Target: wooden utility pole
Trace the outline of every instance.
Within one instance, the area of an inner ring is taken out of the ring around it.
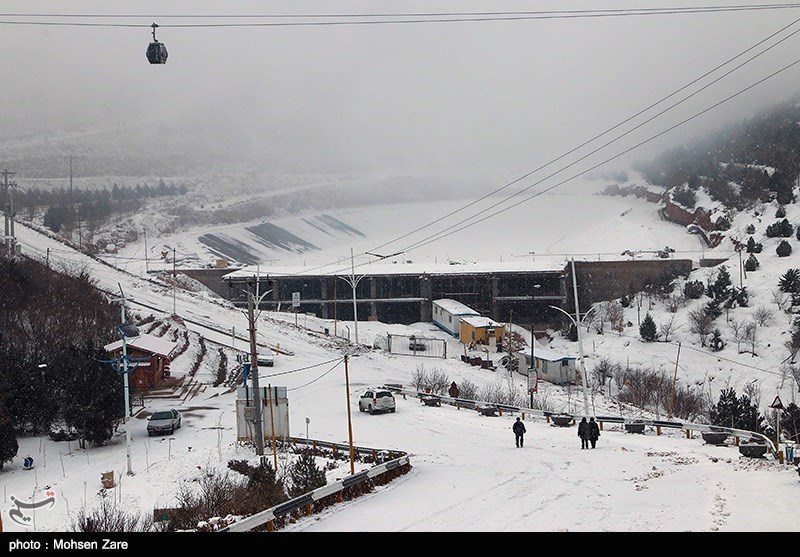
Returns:
[[[334,277],[333,291],[334,297],[333,314],[334,312],[334,336],[337,336],[337,284],[336,277]]]
[[[355,456],[353,442],[352,423],[350,405],[349,373],[348,368],[349,355],[344,355],[344,363],[346,384],[347,406],[348,425],[349,445],[350,463],[351,475],[354,474],[354,458]]]
[[[681,344],[679,341],[677,356],[676,355],[676,360],[673,383],[672,388],[672,395],[670,403],[669,414],[668,418],[671,419],[673,415],[674,404],[676,396],[676,388],[678,367]]]
[[[176,310],[176,288],[177,284],[176,273],[176,250],[177,249],[173,248],[173,316],[177,315]]]
[[[269,391],[268,402],[270,410],[271,432],[271,441],[273,452],[274,469],[276,474],[278,469],[277,456],[277,446],[275,436],[274,413],[274,406],[272,396],[272,388],[271,383],[268,387]]]
[[[143,230],[144,238],[145,255],[146,267],[146,273],[150,272],[149,271],[149,263],[148,256],[147,243],[146,230]]]

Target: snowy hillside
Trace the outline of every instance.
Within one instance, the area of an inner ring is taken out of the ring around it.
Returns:
[[[355,444],[402,450],[411,454],[412,472],[370,495],[291,526],[290,530],[371,531],[600,531],[797,531],[794,491],[798,480],[793,468],[773,460],[742,460],[734,446],[715,447],[673,431],[636,437],[608,424],[595,451],[580,451],[574,428],[556,428],[541,419],[526,418],[528,434],[524,449],[514,449],[510,428],[513,416],[490,418],[450,407],[429,408],[414,399],[398,399],[398,413],[376,417],[356,412],[352,419]],[[46,491],[56,493],[57,505],[38,512],[35,523],[26,527],[4,519],[8,531],[68,530],[78,508],[92,508],[103,501],[99,473],[114,469],[121,480],[112,497],[120,504],[145,511],[174,504],[180,486],[198,479],[206,467],[224,469],[228,459],[255,459],[252,449],[235,443],[234,396],[227,387],[212,385],[223,352],[235,377],[235,353],[246,346],[244,313],[207,292],[176,291],[145,276],[142,261],[134,258],[117,270],[20,225],[17,232],[25,253],[67,269],[88,268],[102,289],[114,294],[122,284],[134,315],[154,315],[170,330],[187,330],[193,346],[173,362],[172,376],[183,377],[196,367],[199,336],[207,340],[209,354],[190,383],[196,386],[177,398],[152,398],[131,423],[134,476],[126,476],[124,425],[107,446],[82,450],[43,438],[21,438],[19,457],[7,465],[2,475],[9,495],[34,500]],[[448,360],[393,355],[364,346],[357,349],[322,332],[327,328],[342,337],[354,323],[324,321],[312,316],[266,313],[259,320],[258,343],[279,347],[275,368],[261,371],[262,384],[285,385],[289,390],[291,431],[297,436],[313,438],[341,443],[347,441],[347,412],[341,355],[350,351],[350,405],[368,386],[389,383],[412,385],[415,373],[439,371],[458,383],[472,382],[485,392],[525,389],[525,377],[503,369],[477,369],[459,360],[460,348],[453,338]],[[598,335],[590,325],[583,336],[587,371],[606,358],[623,365],[660,369],[670,377],[677,365],[678,384],[694,386],[715,402],[722,388],[756,384],[762,412],[778,393],[786,405],[797,398],[797,384],[783,370],[788,316],[776,307],[773,296],[779,276],[796,261],[773,254],[777,240],[762,238],[761,268],[742,278],[751,295],[750,307],[731,310],[729,318],[745,321],[759,308],[770,308],[773,317],[758,327],[755,350],[739,352],[730,340],[722,351],[713,353],[688,330],[687,315],[701,300],[689,300],[673,314],[663,301],[642,301],[658,325],[675,316],[670,342],[642,343],[636,325]],[[660,221],[651,205],[628,199],[572,196],[583,221],[595,223],[594,236],[582,232],[578,242],[563,225],[531,234],[533,238],[544,236],[553,246],[583,246],[586,252],[608,252],[608,245],[628,245],[644,231],[658,230],[658,244],[690,248],[697,240],[675,225]],[[541,383],[535,404],[555,412],[583,413],[582,389]],[[184,428],[169,438],[147,438],[144,418],[156,409],[175,406],[184,416]],[[599,414],[633,417],[649,415],[616,399],[618,386],[591,387],[591,410]],[[358,333],[368,341],[387,332],[436,334],[429,323],[404,326],[361,321]],[[484,263],[499,257],[490,244],[477,244],[458,254]],[[380,218],[371,214],[356,218],[352,213],[349,222],[370,232],[379,229]],[[549,347],[575,354],[577,346],[553,331]],[[21,470],[21,457],[32,454],[38,463],[34,471]],[[320,241],[322,234],[312,238],[325,247],[327,257],[338,255],[338,246]],[[706,282],[712,270],[699,268],[688,278]],[[739,281],[737,256],[728,261],[734,286]],[[331,482],[350,472],[343,463],[328,476]],[[637,324],[637,307],[626,307],[625,320]],[[729,322],[722,316],[717,322],[726,339],[730,339]],[[515,514],[527,517],[524,522],[509,520],[509,501]],[[771,220],[769,211],[757,226],[760,233]],[[795,223],[800,217],[793,205],[786,216]],[[173,307],[183,323],[170,324]],[[525,246],[524,234],[516,233],[517,246]],[[746,226],[743,213],[735,226]],[[408,225],[408,211],[399,220]],[[632,226],[625,218],[639,216]]]

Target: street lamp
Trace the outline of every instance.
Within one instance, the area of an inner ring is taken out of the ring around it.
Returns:
[[[591,308],[584,316],[583,320],[579,323],[568,313],[559,307],[553,306],[548,306],[559,311],[567,316],[571,321],[575,325],[578,337],[579,351],[581,366],[581,373],[583,388],[584,408],[586,416],[590,416],[589,408],[587,378],[584,361],[584,354],[583,350],[581,329],[582,323],[594,308]]]
[[[532,304],[531,309],[532,313],[531,326],[531,364],[528,372],[530,403],[530,407],[533,408],[533,390],[530,385],[530,379],[531,369],[536,370],[535,363],[535,353],[534,348],[536,340],[535,339],[535,293],[536,289],[540,288],[541,284],[534,284],[531,297],[532,297]]]
[[[358,344],[358,331],[357,322],[358,324],[357,309],[356,288],[360,279],[364,278],[364,274],[356,278],[354,271],[353,249],[351,247],[351,273],[349,277],[340,276],[340,278],[346,281],[352,288],[352,296],[354,317],[354,321],[355,343]]]

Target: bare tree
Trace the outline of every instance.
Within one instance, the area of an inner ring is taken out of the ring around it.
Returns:
[[[689,319],[690,329],[692,333],[697,334],[701,342],[701,346],[706,347],[706,339],[709,334],[711,334],[713,327],[713,317],[701,308],[701,309],[691,310],[688,315]]]
[[[665,342],[669,342],[669,336],[678,329],[681,327],[675,324],[675,316],[671,314],[669,321],[659,324],[659,333],[663,338]]]
[[[606,316],[610,324],[612,330],[616,332],[620,335],[624,330],[625,319],[624,318],[624,309],[621,303],[614,301],[610,301],[606,309]]]
[[[788,304],[790,300],[790,294],[783,292],[778,289],[771,290],[772,297],[772,301],[778,306],[779,311],[784,311]]]
[[[741,354],[741,343],[747,340],[745,323],[742,321],[738,321],[734,319],[729,320],[729,324],[733,332],[733,338],[737,345],[737,352]]]
[[[756,350],[757,339],[756,341],[757,334],[756,336],[757,325],[755,321],[750,321],[745,326],[745,337],[746,341],[750,344],[751,348],[751,352],[752,356],[756,355],[755,348]]]
[[[763,326],[769,324],[773,316],[773,311],[765,307],[759,307],[753,314],[755,321],[759,326]]]
[[[680,308],[685,306],[685,296],[681,294],[676,294],[668,297],[665,302],[666,309],[671,313],[676,313]]]

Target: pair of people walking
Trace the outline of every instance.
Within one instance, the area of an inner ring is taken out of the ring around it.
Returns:
[[[579,424],[577,433],[581,441],[581,449],[588,449],[591,443],[591,448],[595,448],[598,439],[600,435],[599,427],[593,416],[590,418],[588,422],[584,416]]]

